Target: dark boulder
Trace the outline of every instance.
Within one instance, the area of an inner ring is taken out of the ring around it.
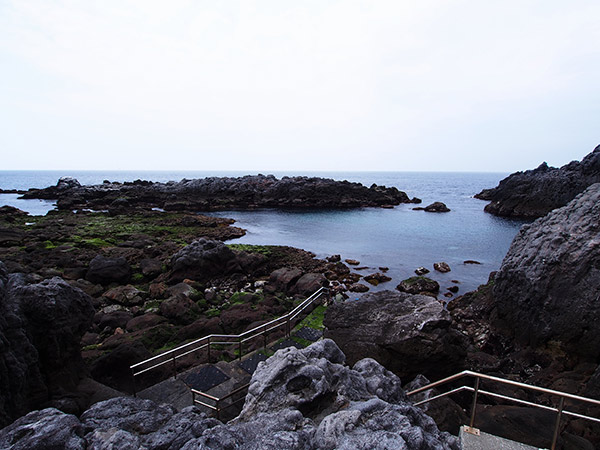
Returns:
[[[120,284],[124,284],[128,282],[131,276],[131,268],[125,258],[121,257],[115,258],[109,258],[102,255],[98,255],[91,260],[86,277],[86,279],[92,283],[107,285],[114,282]]]
[[[405,292],[411,294],[431,293],[436,294],[438,293],[440,288],[439,283],[429,278],[421,276],[416,276],[402,281],[397,287],[398,291]]]
[[[451,269],[449,265],[445,262],[437,262],[433,264],[434,270],[435,270],[442,273],[446,273],[451,271]]]
[[[216,276],[222,276],[236,272],[240,272],[242,270],[234,252],[222,242],[205,238],[200,238],[173,255],[170,262],[171,268],[170,280],[173,282],[189,279],[197,281],[204,281]]]
[[[200,313],[200,309],[195,302],[193,302],[190,298],[183,294],[178,294],[178,295],[171,297],[160,304],[160,314],[177,324],[186,325],[190,324],[197,319]]]
[[[567,205],[528,225],[524,225],[514,240],[495,278],[494,294],[497,311],[496,324],[501,327],[521,344],[537,347],[551,343],[566,352],[595,361],[600,357],[600,242],[599,238],[600,210],[600,183],[591,186]]]
[[[378,272],[373,274],[365,275],[363,279],[369,283],[376,286],[381,283],[390,281],[393,279],[392,278],[384,274]]]
[[[25,276],[17,274],[8,276],[4,265],[0,262],[0,424],[5,424],[32,409],[48,403],[51,398],[58,399],[67,393],[75,390],[82,375],[85,371],[79,348],[80,340],[91,324],[94,314],[91,298],[80,290],[72,287],[59,277],[31,284]]]
[[[425,207],[416,207],[412,209],[414,210],[422,210],[426,212],[449,212],[451,211],[444,203],[440,202],[435,202]]]
[[[292,290],[293,293],[299,294],[303,296],[310,296],[315,292],[322,287],[327,287],[329,283],[325,276],[320,273],[308,273],[301,276],[295,284]]]
[[[290,291],[295,284],[300,278],[302,275],[302,270],[298,268],[281,268],[274,271],[270,274],[269,283],[272,288],[276,291],[286,292]]]
[[[391,370],[402,378],[412,379],[419,374],[423,374],[432,379],[438,379],[463,369],[466,350],[468,344],[462,334],[450,327],[451,320],[449,314],[440,303],[430,297],[421,295],[411,295],[390,291],[383,291],[363,295],[359,300],[334,304],[328,307],[324,320],[325,336],[334,340],[344,352],[350,364],[365,357],[371,357]]]
[[[159,275],[162,271],[163,267],[161,261],[154,259],[142,259],[140,262],[140,270],[144,276],[150,279],[154,278]]]

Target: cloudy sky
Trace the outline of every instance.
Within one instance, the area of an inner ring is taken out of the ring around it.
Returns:
[[[113,0],[0,0],[0,145],[3,169],[65,169],[300,170],[511,171],[536,167],[543,161],[556,166],[581,158],[600,143],[600,3],[596,0],[409,0],[238,0]]]

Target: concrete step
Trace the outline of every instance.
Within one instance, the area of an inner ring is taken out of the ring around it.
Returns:
[[[513,441],[486,433],[477,430],[476,435],[468,431],[469,427],[461,426],[459,436],[461,444],[463,450],[544,450],[532,446]]]

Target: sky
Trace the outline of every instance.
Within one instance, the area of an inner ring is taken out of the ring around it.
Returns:
[[[582,158],[600,144],[600,3],[596,0],[416,0],[260,0],[158,0],[0,0],[0,152],[2,169],[244,170],[250,172],[274,170],[475,171],[509,172],[537,167],[543,160],[556,167]]]

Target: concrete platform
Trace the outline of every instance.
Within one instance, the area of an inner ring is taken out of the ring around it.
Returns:
[[[479,432],[479,436],[465,431],[469,427],[462,426],[459,433],[460,442],[463,450],[545,450],[542,449],[513,441],[489,434],[483,432]]]

